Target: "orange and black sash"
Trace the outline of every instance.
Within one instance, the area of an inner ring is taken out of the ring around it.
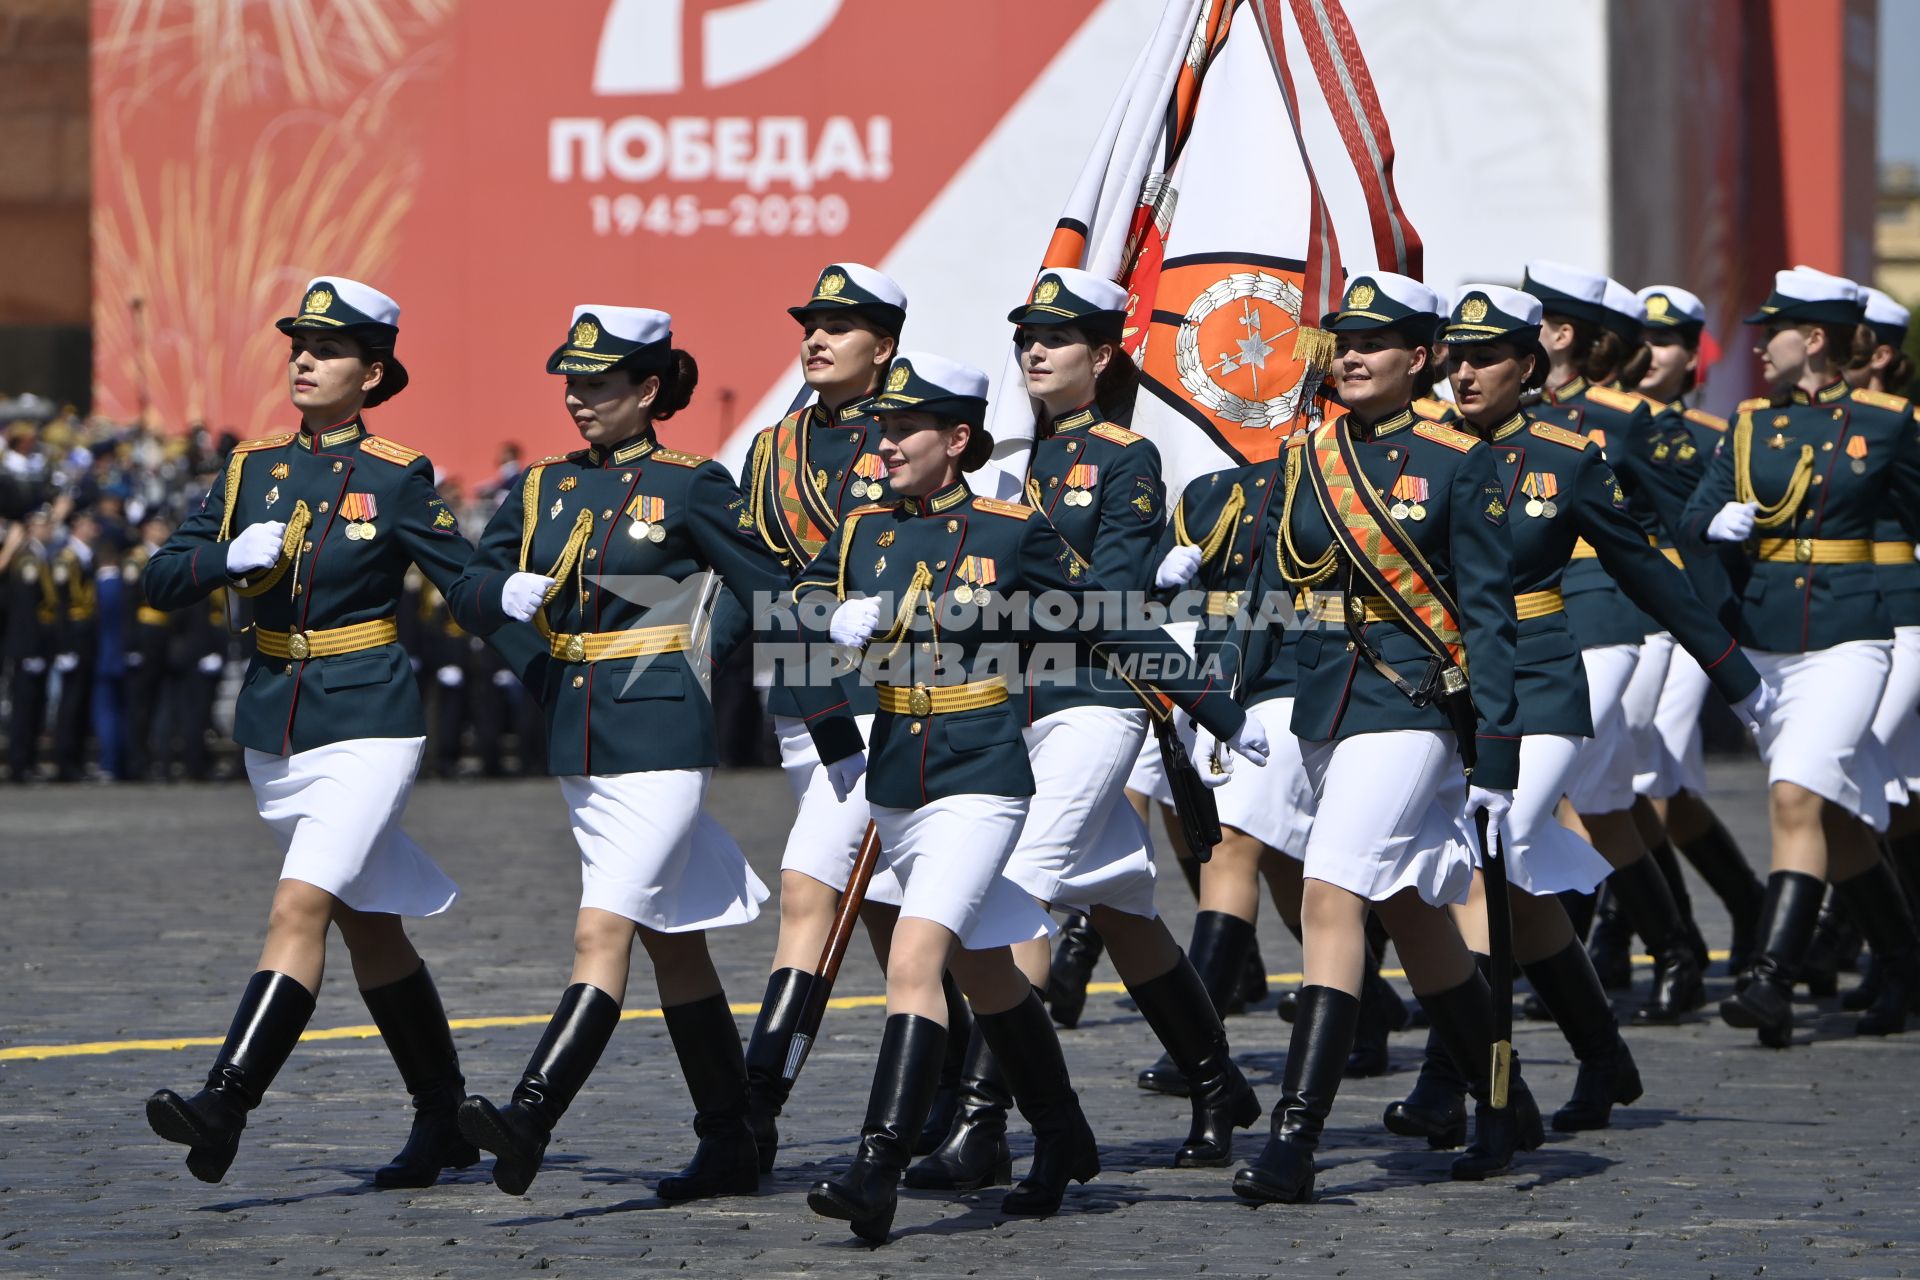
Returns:
[[[1357,575],[1390,607],[1404,626],[1440,661],[1465,673],[1467,658],[1458,620],[1458,606],[1418,549],[1385,508],[1379,496],[1367,482],[1349,433],[1348,420],[1344,417],[1316,430],[1311,441],[1315,466],[1310,471],[1315,495],[1337,540]]]
[[[760,510],[756,513],[761,530],[775,550],[800,568],[813,561],[838,523],[837,511],[814,481],[809,458],[808,437],[814,413],[812,406],[791,413],[772,430],[770,442],[753,479]]]

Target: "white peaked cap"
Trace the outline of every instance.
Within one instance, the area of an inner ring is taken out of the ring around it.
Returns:
[[[367,284],[340,276],[319,276],[310,281],[303,292],[309,294],[318,286],[325,286],[341,301],[376,323],[399,327],[400,305],[389,296]]]
[[[1526,263],[1525,272],[1529,281],[1567,295],[1571,298],[1598,306],[1605,306],[1607,277],[1578,267],[1550,260],[1538,259]]]
[[[1670,316],[1677,316],[1681,321],[1705,323],[1705,308],[1700,298],[1689,291],[1673,285],[1652,285],[1639,290],[1636,295],[1643,306],[1647,306],[1656,295],[1665,299],[1665,312]]]
[[[670,314],[658,310],[607,305],[585,304],[574,307],[570,323],[576,323],[584,316],[593,315],[604,333],[637,344],[649,344],[669,340],[672,320]]]
[[[1638,323],[1644,323],[1646,316],[1644,304],[1637,293],[1609,277],[1605,282],[1603,305],[1609,310]]]
[[[1907,327],[1910,321],[1910,311],[1885,292],[1873,287],[1863,287],[1866,307],[1865,320],[1871,324],[1886,326]]]
[[[1536,325],[1541,321],[1543,310],[1540,300],[1529,293],[1503,286],[1492,284],[1468,283],[1456,291],[1450,310],[1457,310],[1468,294],[1477,292],[1485,295],[1493,307],[1525,324]]]

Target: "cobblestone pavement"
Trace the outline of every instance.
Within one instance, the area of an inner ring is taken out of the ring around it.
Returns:
[[[1395,1074],[1343,1087],[1322,1152],[1321,1201],[1313,1207],[1246,1208],[1230,1195],[1228,1171],[1173,1171],[1170,1156],[1186,1128],[1185,1102],[1138,1092],[1132,1077],[1158,1050],[1118,989],[1092,997],[1083,1027],[1063,1036],[1076,1081],[1101,1139],[1105,1171],[1050,1221],[1001,1220],[995,1191],[951,1199],[916,1192],[903,1200],[894,1244],[875,1253],[805,1208],[804,1188],[850,1156],[882,1020],[876,1005],[834,1011],[790,1107],[779,1172],[762,1195],[686,1207],[655,1200],[650,1187],[691,1153],[690,1106],[661,1021],[631,1017],[558,1134],[545,1171],[525,1198],[502,1197],[478,1167],[424,1192],[373,1193],[364,1180],[398,1146],[408,1120],[396,1073],[378,1039],[339,1035],[303,1044],[258,1113],[224,1185],[198,1184],[142,1120],[142,1099],[155,1086],[195,1087],[212,1049],[111,1049],[113,1041],[220,1036],[256,955],[275,865],[244,788],[18,789],[5,794],[0,897],[0,1272],[16,1275],[603,1276],[613,1268],[710,1276],[868,1275],[961,1276],[1551,1275],[1884,1276],[1920,1274],[1920,1105],[1913,1100],[1920,1036],[1857,1040],[1834,1003],[1807,1007],[1794,1049],[1770,1052],[1704,1014],[1675,1029],[1628,1031],[1648,1092],[1605,1133],[1555,1136],[1507,1179],[1473,1187],[1446,1181],[1447,1159],[1382,1131],[1379,1113],[1411,1083],[1420,1040],[1395,1037]],[[456,1032],[472,1089],[506,1093],[566,978],[578,873],[557,790],[550,782],[422,784],[407,826],[466,887],[456,910],[415,930],[455,1018],[515,1017],[524,1021]],[[770,883],[792,805],[772,772],[722,775],[709,798]],[[714,937],[716,957],[736,1005],[758,1000],[773,939],[772,916]],[[1268,1002],[1229,1026],[1264,1103],[1277,1097],[1287,1033]],[[1761,775],[1751,764],[1715,767],[1717,805],[1752,856],[1765,853]],[[1548,1025],[1521,1022],[1517,1040],[1534,1088],[1549,1107],[1564,1097],[1574,1073],[1564,1042]],[[365,1025],[338,944],[313,1027]],[[838,994],[871,996],[882,989],[870,953],[856,944]],[[1260,935],[1270,971],[1297,970],[1298,949],[1270,917]],[[1177,936],[1186,936],[1193,903],[1172,875],[1162,896]],[[1725,915],[1698,883],[1694,898],[1711,941],[1725,946]],[[68,1056],[20,1057],[24,1045],[92,1044]],[[643,973],[628,1003],[636,1011],[656,1003]],[[1243,1156],[1257,1151],[1265,1124],[1240,1140]]]

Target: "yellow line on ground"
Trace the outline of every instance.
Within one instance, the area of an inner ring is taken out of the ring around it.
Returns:
[[[0,1048],[0,1062],[95,1056],[137,1051],[165,1051],[222,1046],[224,1037],[195,1036],[158,1039],[129,1039]],[[449,1019],[452,1029],[469,1030],[544,1025],[550,1018],[549,1013]],[[366,1024],[307,1030],[301,1043],[378,1037],[379,1031],[374,1025]],[[885,995],[857,995],[830,999],[828,1008],[841,1010],[882,1007],[886,1001]],[[1089,983],[1088,995],[1124,994],[1126,987],[1120,982]],[[664,1014],[660,1008],[624,1010],[622,1020],[661,1018]],[[1269,983],[1286,985],[1301,982],[1301,972],[1267,974]],[[730,1006],[735,1015],[758,1015],[759,1003],[737,1003]],[[1382,969],[1383,977],[1404,978],[1402,969]],[[1651,956],[1634,956],[1635,964],[1651,965]],[[1725,960],[1726,951],[1711,952],[1712,960]]]

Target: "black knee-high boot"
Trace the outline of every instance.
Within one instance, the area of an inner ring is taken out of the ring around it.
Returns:
[[[1314,1198],[1314,1155],[1341,1082],[1359,1015],[1360,1001],[1354,996],[1325,986],[1304,986],[1301,992],[1283,1079],[1283,1096],[1273,1111],[1271,1135],[1259,1157],[1235,1175],[1232,1188],[1237,1196],[1257,1202],[1308,1203]]]
[[[620,1018],[620,1003],[591,984],[579,983],[566,988],[506,1107],[497,1108],[484,1097],[471,1095],[459,1106],[458,1121],[461,1134],[481,1149],[494,1153],[493,1181],[504,1193],[522,1195],[538,1172],[553,1129],[595,1067]]]
[[[1586,936],[1589,956],[1606,990],[1629,990],[1632,985],[1633,923],[1629,920],[1617,894],[1612,891],[1611,876],[1592,897],[1591,924]]]
[[[1465,1103],[1468,1096],[1467,1081],[1454,1062],[1442,1035],[1429,1021],[1422,1063],[1416,1082],[1406,1099],[1388,1105],[1383,1117],[1385,1128],[1400,1136],[1425,1139],[1432,1150],[1456,1149],[1466,1142],[1468,1121]],[[1476,971],[1484,978],[1491,963],[1487,955],[1474,953]],[[1425,1002],[1418,1002],[1423,1013],[1427,1012]]]
[[[724,992],[697,1001],[663,1008],[663,1015],[695,1107],[694,1131],[699,1140],[694,1158],[679,1174],[663,1178],[655,1189],[662,1200],[675,1201],[750,1194],[757,1190],[759,1161],[749,1119],[747,1078],[741,1039]]]
[[[1035,1135],[1034,1157],[1027,1173],[1003,1199],[1000,1208],[1007,1214],[1046,1216],[1058,1210],[1069,1181],[1086,1182],[1100,1173],[1097,1142],[1075,1094],[1055,1030],[1037,994],[1030,991],[1025,1000],[1008,1011],[992,1014],[976,1014],[976,1022],[1004,1072],[1013,1099]]]
[[[1635,1025],[1672,1024],[1705,1002],[1704,987],[1687,924],[1681,915],[1658,862],[1649,856],[1612,872],[1607,883],[1633,928],[1647,943],[1655,961],[1654,984],[1644,1005],[1632,1015]]]
[[[234,1157],[250,1111],[259,1106],[268,1087],[285,1063],[315,1009],[315,996],[290,975],[264,970],[251,975],[222,1046],[203,1088],[188,1099],[163,1088],[152,1095],[145,1104],[148,1123],[165,1140],[188,1146],[187,1167],[196,1179],[215,1184],[223,1179]]]
[[[1805,983],[1810,996],[1817,999],[1831,998],[1838,993],[1838,976],[1840,969],[1855,969],[1864,935],[1848,903],[1829,885],[1812,937],[1796,971],[1796,981]]]
[[[1660,868],[1678,912],[1685,925],[1689,944],[1693,952],[1697,967],[1704,973],[1710,962],[1710,951],[1694,917],[1690,894],[1678,856],[1670,841],[1664,840],[1649,849],[1649,854]]]
[[[1792,1029],[1791,992],[1797,967],[1809,943],[1825,889],[1824,880],[1805,873],[1785,871],[1770,874],[1756,937],[1757,951],[1736,992],[1720,1004],[1721,1017],[1730,1027],[1757,1030],[1761,1044],[1778,1048],[1790,1045]]]
[[[1552,1116],[1552,1127],[1561,1133],[1607,1128],[1613,1105],[1629,1105],[1642,1095],[1642,1085],[1633,1057],[1619,1033],[1617,1019],[1584,947],[1574,940],[1556,954],[1522,966],[1525,975],[1556,1021],[1580,1065],[1570,1100]]]
[[[1186,953],[1220,1018],[1231,1015],[1243,980],[1247,954],[1256,936],[1253,923],[1223,912],[1207,911],[1196,913],[1191,944]],[[1178,1096],[1188,1096],[1188,1081],[1169,1056],[1164,1053],[1158,1062],[1140,1072],[1136,1082],[1142,1089]]]
[[[1920,939],[1916,938],[1914,919],[1895,871],[1882,859],[1865,872],[1833,886],[1864,931],[1872,951],[1877,987],[1874,1001],[1864,1012],[1856,1028],[1861,1035],[1895,1035],[1905,1030],[1912,996],[1916,988],[1916,954],[1920,949]]]
[[[762,1175],[773,1170],[779,1138],[777,1122],[794,1083],[784,1078],[784,1069],[792,1039],[815,981],[813,973],[786,967],[771,974],[745,1053],[749,1115]]]
[[[1168,973],[1127,989],[1146,1020],[1188,1082],[1193,1117],[1189,1135],[1174,1159],[1176,1167],[1222,1167],[1231,1162],[1233,1129],[1251,1126],[1261,1115],[1261,1105],[1232,1057],[1224,1025],[1212,1006],[1197,972],[1184,955]]]
[[[821,1216],[849,1221],[855,1234],[875,1244],[886,1242],[897,1205],[897,1183],[910,1158],[911,1143],[922,1127],[937,1079],[946,1033],[937,1021],[915,1015],[897,1014],[887,1017],[857,1157],[842,1175],[815,1183],[808,1196],[809,1207]]]
[[[1494,1108],[1491,1051],[1493,1040],[1492,994],[1486,979],[1477,970],[1468,981],[1445,992],[1419,997],[1476,1103],[1473,1141],[1450,1169],[1454,1180],[1477,1181],[1509,1170],[1516,1151],[1532,1151],[1544,1142],[1544,1130],[1538,1106],[1521,1077],[1521,1064],[1517,1055],[1511,1059],[1506,1107]]]
[[[464,1081],[445,1011],[427,966],[423,963],[413,975],[360,993],[395,1062],[413,1102],[414,1116],[407,1141],[392,1162],[374,1172],[373,1184],[380,1188],[427,1187],[436,1183],[443,1168],[464,1169],[479,1161],[477,1148],[459,1135],[456,1113],[465,1096]]]
[[[1728,973],[1742,973],[1749,961],[1754,934],[1765,893],[1763,886],[1736,842],[1715,815],[1710,826],[1694,839],[1676,843],[1680,853],[1702,878],[1725,906],[1731,922]]]
[[[1104,942],[1087,915],[1075,911],[1063,923],[1054,950],[1047,985],[1047,1001],[1054,1021],[1063,1028],[1071,1029],[1077,1026],[1084,1010],[1089,982],[1104,949]]]
[[[939,1147],[905,1171],[904,1182],[909,1188],[966,1191],[1011,1183],[1011,1157],[1007,1139],[1007,1122],[1012,1100],[1003,1072],[974,1019],[971,1026],[962,1073],[959,1113]]]
[[[941,1147],[956,1123],[972,1037],[973,1021],[971,1010],[959,985],[951,972],[945,972],[942,979],[947,1012],[947,1039],[940,1076],[925,1124],[914,1145],[913,1154],[919,1156],[930,1154]]]

